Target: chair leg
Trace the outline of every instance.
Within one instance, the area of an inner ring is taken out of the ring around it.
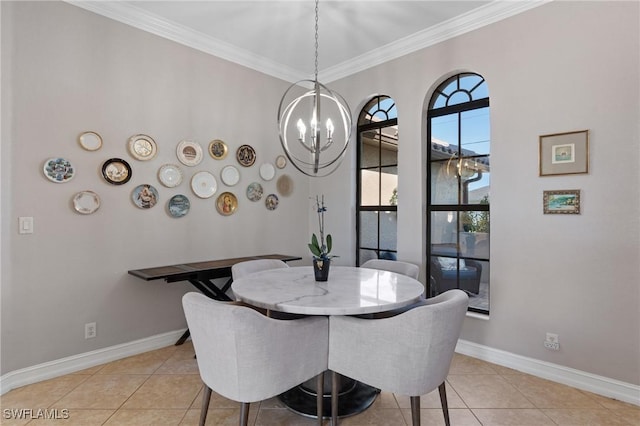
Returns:
[[[317,419],[318,426],[323,426],[323,413],[324,391],[324,374],[322,371],[316,378],[316,395],[317,395],[316,399],[317,405]]]
[[[446,426],[450,426],[450,423],[448,407],[446,392],[446,386],[444,381],[439,387],[439,391],[442,408]]]
[[[420,396],[411,396],[410,398],[411,406],[412,426],[420,426]]]
[[[339,383],[340,379],[338,374],[334,370],[332,373],[332,381],[331,404],[331,426],[338,426],[338,395]]]
[[[200,426],[204,426],[205,424],[209,405],[212,392],[212,389],[205,384],[205,389],[204,389],[201,413],[199,424]]]
[[[248,425],[248,421],[249,413],[250,403],[243,403],[245,402],[241,403],[241,411],[240,415],[239,424],[241,426],[246,426]]]

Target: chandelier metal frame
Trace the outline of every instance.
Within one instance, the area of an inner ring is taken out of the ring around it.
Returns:
[[[312,177],[326,176],[336,170],[344,157],[351,135],[351,112],[348,105],[342,96],[318,81],[318,6],[319,0],[315,1],[315,65],[314,80],[300,80],[289,87],[285,92],[280,102],[278,110],[278,121],[280,141],[286,155],[294,166],[301,172]],[[311,106],[309,121],[310,139],[306,138],[307,126],[300,110],[306,106]],[[323,131],[320,124],[323,118],[320,113],[328,108],[334,113],[326,122],[323,141]],[[332,156],[327,160],[321,159],[321,154],[333,146]],[[336,140],[336,128],[332,119],[337,121],[339,143],[334,144]],[[300,117],[295,124],[297,131],[292,131],[293,121],[296,117]],[[298,96],[294,95],[305,87],[310,89]],[[298,148],[303,147],[295,152],[293,144]],[[297,138],[290,136],[297,133]]]

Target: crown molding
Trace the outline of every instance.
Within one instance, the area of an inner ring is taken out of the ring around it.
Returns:
[[[299,71],[215,38],[177,23],[170,21],[131,5],[115,1],[101,2],[103,1],[63,0],[67,3],[150,33],[209,54],[286,81],[294,82],[308,77],[308,75],[300,73]]]
[[[67,3],[181,44],[292,83],[309,77],[308,75],[289,67],[179,24],[149,13],[132,5],[114,1],[105,2],[99,1],[65,0]],[[547,3],[553,0],[495,0],[481,7],[432,27],[411,35],[339,64],[319,71],[319,78],[326,83],[337,80],[378,65],[507,18]]]
[[[499,21],[524,12],[554,0],[524,0],[514,1],[496,0],[483,6],[426,29],[334,66],[325,69],[319,72],[319,79],[325,82],[334,81],[398,58]]]

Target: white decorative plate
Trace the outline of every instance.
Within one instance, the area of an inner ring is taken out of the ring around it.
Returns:
[[[143,184],[136,187],[132,192],[132,199],[135,205],[142,209],[149,209],[153,207],[157,204],[159,197],[158,193],[155,187],[151,185],[147,184]]]
[[[91,191],[81,191],[76,194],[73,198],[73,202],[74,208],[78,213],[87,215],[95,212],[100,206],[100,198],[95,192]]]
[[[81,146],[86,150],[91,151],[95,151],[101,148],[103,143],[101,136],[97,133],[92,131],[88,131],[83,133],[79,136],[78,140]]]
[[[278,179],[276,185],[278,192],[283,196],[290,196],[293,191],[294,183],[290,176],[286,174],[282,174]]]
[[[161,183],[166,187],[172,188],[178,186],[182,182],[183,176],[180,167],[174,164],[166,164],[161,166],[158,172],[158,178]]]
[[[201,146],[197,142],[185,140],[178,144],[177,149],[177,157],[179,161],[185,165],[190,167],[198,165],[202,161],[203,157],[203,152]]]
[[[221,172],[221,179],[225,185],[229,186],[233,186],[237,184],[240,179],[240,175],[238,169],[232,165],[228,165],[223,168]]]
[[[63,158],[51,158],[44,162],[43,170],[45,177],[51,181],[57,183],[64,183],[69,181],[73,178],[75,174],[75,170],[69,161]]]
[[[276,159],[276,167],[280,168],[278,169],[282,169],[286,166],[287,162],[286,157],[282,155],[279,155]]]
[[[260,171],[259,171],[261,178],[265,180],[265,181],[269,181],[273,179],[275,176],[275,170],[274,166],[270,163],[265,163],[260,166]]]
[[[257,182],[254,182],[249,185],[248,186],[246,192],[247,198],[252,201],[258,201],[262,198],[263,192],[263,188],[261,184]]]
[[[279,204],[279,200],[276,194],[270,194],[266,197],[265,201],[265,205],[268,210],[275,210]]]
[[[142,134],[138,134],[130,137],[128,145],[129,151],[131,155],[135,158],[139,160],[144,161],[150,160],[156,156],[157,152],[157,146],[155,141],[149,136]]]
[[[184,195],[179,194],[173,196],[168,203],[168,211],[171,216],[177,218],[183,217],[189,212],[190,208],[190,202],[188,198]]]
[[[201,171],[193,175],[191,182],[191,187],[195,195],[201,198],[210,198],[216,193],[217,189],[217,182],[215,177],[209,172],[205,171]]]

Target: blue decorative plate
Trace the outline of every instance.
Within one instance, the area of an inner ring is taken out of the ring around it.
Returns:
[[[75,174],[74,168],[69,161],[63,158],[51,158],[45,162],[43,169],[44,175],[51,181],[57,183],[63,183],[67,182],[73,178]]]
[[[168,205],[168,211],[171,216],[177,218],[183,217],[189,212],[190,208],[190,202],[188,198],[184,195],[179,194],[174,196],[169,200]]]

